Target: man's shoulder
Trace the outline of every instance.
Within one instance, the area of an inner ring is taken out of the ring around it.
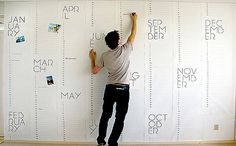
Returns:
[[[121,46],[123,47],[127,47],[125,48],[131,47],[134,45],[130,42],[128,41]]]
[[[133,50],[133,44],[127,41],[126,43],[121,46],[121,49],[124,50]]]

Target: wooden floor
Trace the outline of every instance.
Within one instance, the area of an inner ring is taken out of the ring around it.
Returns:
[[[119,144],[119,146],[236,146],[236,145],[231,143],[232,144]],[[94,144],[37,144],[21,143],[1,143],[0,146],[96,146],[95,142]]]
[[[144,145],[133,145],[127,144],[129,145],[123,144],[118,145],[121,146],[236,146],[233,144],[189,144],[191,145],[187,144],[182,145],[184,144],[179,145],[177,144],[170,145],[156,144],[148,145],[150,144]],[[75,145],[65,145],[61,144],[63,145],[57,144],[15,144],[7,143],[3,143],[1,144],[0,145],[1,146],[96,146],[96,144],[86,144],[88,145],[83,144],[79,145],[81,144]]]
[[[94,142],[94,143],[76,144],[68,144],[57,142],[59,143],[42,143],[24,142],[5,142],[3,141],[3,137],[0,137],[0,146],[94,146],[98,145]],[[222,142],[217,144],[218,143],[204,143],[200,142],[192,143],[183,143],[179,142],[181,143],[165,144],[153,144],[149,143],[141,144],[132,144],[122,143],[118,145],[121,146],[236,146],[236,144],[231,142],[223,143]]]

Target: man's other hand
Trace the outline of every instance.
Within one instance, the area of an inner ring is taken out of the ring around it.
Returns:
[[[95,60],[96,58],[96,53],[92,48],[89,53],[90,59]]]

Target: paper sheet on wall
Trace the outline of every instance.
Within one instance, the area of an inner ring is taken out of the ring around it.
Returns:
[[[126,117],[125,127],[119,141],[159,141],[234,140],[234,131],[235,99],[234,93],[233,54],[235,32],[235,4],[171,2],[143,1],[30,1],[26,2],[6,2],[4,54],[4,87],[5,139],[10,140],[76,141],[95,141],[98,133],[98,125],[102,110],[103,96],[106,83],[107,70],[103,69],[98,75],[91,75],[90,70],[90,62],[88,54],[90,48],[94,48],[99,59],[103,52],[108,50],[104,38],[109,31],[118,30],[121,38],[121,43],[125,43],[130,33],[131,23],[128,13],[137,12],[138,16],[137,25],[137,34],[130,59],[130,98],[129,111]],[[108,127],[108,136],[111,131],[115,117],[113,114]]]

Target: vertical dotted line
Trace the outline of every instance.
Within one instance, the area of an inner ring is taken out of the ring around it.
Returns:
[[[152,57],[151,54],[152,56],[152,52],[151,48],[152,50],[151,44],[149,41],[149,108],[152,108],[152,103],[153,105],[152,100]],[[149,0],[149,15],[153,14],[152,13],[152,0]]]
[[[66,85],[65,84],[65,23],[63,19],[63,48],[62,52],[63,50],[62,54],[63,52],[62,61],[62,86]]]
[[[178,94],[177,105],[177,111],[178,109],[177,114],[177,140],[179,140],[180,134],[180,121],[181,117],[180,108],[180,93],[178,90]]]
[[[91,16],[92,14],[91,21],[91,25],[93,28],[94,24],[94,0],[92,0],[92,12]]]
[[[120,39],[122,44],[123,36],[123,20],[122,7],[122,1],[120,1]]]
[[[65,39],[65,21],[63,18],[63,24],[62,37],[63,41],[62,44],[63,42],[62,53],[62,86],[65,86],[65,46],[66,46],[65,42],[66,44]],[[65,118],[65,110],[64,105],[65,107],[64,102],[64,101],[61,97],[62,103],[62,123],[63,141],[67,140],[66,139],[66,132],[65,123],[66,125]]]
[[[63,131],[63,139],[65,142],[66,138],[66,132],[65,123],[66,125],[65,120],[65,105],[63,100],[62,102],[62,106],[63,110],[62,113],[62,117]]]
[[[38,130],[38,101],[37,88],[36,90],[37,86],[37,82],[36,73],[35,74],[35,83],[34,87],[35,89],[34,94],[35,106],[34,104],[35,110],[34,108],[35,112],[35,139],[39,140],[37,139],[39,139]]]
[[[34,106],[35,110],[34,108],[35,112],[35,139],[37,140],[39,139],[38,128],[38,102],[37,87],[37,76],[35,72],[34,87]],[[35,55],[39,54],[38,53],[38,0],[36,0],[35,3],[36,8],[35,11],[36,9],[35,14]]]
[[[8,88],[9,100],[9,105],[11,108],[12,104],[12,69],[11,54],[11,49],[10,44],[11,44],[9,39],[9,46],[8,51],[9,49],[9,55],[8,53],[9,56],[8,57],[9,61],[8,59],[9,71],[9,75],[8,80],[9,84]]]
[[[203,53],[205,48],[202,46],[201,49],[201,61],[200,59],[201,63],[201,70],[204,71],[205,58],[204,53]],[[202,31],[204,26],[202,25],[203,19],[204,21],[203,16],[205,16],[205,13],[204,15],[202,9],[200,13],[201,13],[201,29]],[[204,86],[205,84],[204,79],[203,81],[204,77],[203,78],[204,74],[203,75],[202,73],[201,78],[200,86]],[[202,127],[201,130],[201,139],[204,139],[204,131]],[[203,39],[201,36],[201,46],[203,43]],[[204,120],[203,121],[202,119],[201,124],[204,125]],[[202,108],[201,110],[203,112],[204,112]],[[202,8],[202,5],[201,6]],[[204,39],[205,41],[205,38]]]
[[[209,7],[208,3],[206,3],[206,7],[207,17],[209,14]]]
[[[149,15],[153,14],[152,13],[152,0],[149,0]]]
[[[175,108],[175,104],[176,104],[174,100],[175,96],[174,87],[175,89],[175,78],[177,81],[177,75],[176,77],[177,73],[177,71],[175,74],[175,68],[176,70],[175,65],[175,54],[176,56],[175,52],[175,48],[174,46],[176,45],[173,45],[172,50],[172,112],[173,116],[175,111],[177,111],[173,108]],[[175,22],[174,20],[175,16],[172,15],[172,25],[175,26]],[[175,35],[172,35],[173,42],[175,39]]]
[[[152,46],[151,48],[151,43],[149,43],[149,107],[152,108],[152,55],[151,57],[152,54],[152,50],[151,52]]]
[[[178,61],[180,65],[181,61],[181,37],[180,33],[181,35],[180,20],[180,8],[179,4],[180,4],[178,0],[178,12],[177,10],[178,18]],[[180,122],[181,118],[180,103],[180,91],[178,90],[177,105],[177,111],[178,109],[177,114],[177,140],[179,140],[180,134]]]
[[[35,17],[35,54],[38,54],[38,49],[37,45],[38,39],[38,0],[36,0],[36,6],[35,10],[36,8]]]
[[[94,76],[91,72],[90,78],[91,86],[90,84],[91,89],[90,87],[91,92],[90,103],[90,107],[91,105],[90,112],[92,116],[94,113]],[[92,39],[93,44],[92,42],[90,45],[90,47],[93,48],[94,47],[94,43]]]
[[[178,61],[180,64],[181,60],[181,34],[180,36],[181,32],[180,21],[180,14],[179,1],[178,3]]]
[[[144,51],[144,59],[143,57],[144,61],[144,75],[143,73],[144,77],[143,81],[144,85],[143,83],[144,87],[143,85],[144,92],[144,96],[143,94],[144,100],[144,105],[145,107],[147,103],[146,98],[147,98],[146,93],[146,73],[145,75],[146,71],[146,50],[145,52],[146,48],[146,44],[144,41],[144,45],[143,48],[145,48]],[[147,112],[144,110],[144,116],[145,118],[143,119],[143,123],[147,123],[145,122],[147,121],[146,118]],[[145,138],[146,136],[146,132],[145,131],[143,135],[144,135]],[[146,124],[145,124],[144,128],[147,129],[146,126]]]
[[[94,113],[94,79],[92,73],[90,77],[91,83],[91,100],[90,101],[91,107],[90,112],[92,116]]]
[[[93,117],[94,113],[94,76],[91,72],[90,79],[90,84],[91,82],[90,89],[91,94],[90,99],[90,113]],[[91,22],[91,26],[94,27],[94,1],[92,1],[92,12],[91,16],[92,14],[91,19],[92,17]],[[92,39],[90,41],[90,48],[94,48],[94,40],[92,35]]]
[[[206,106],[208,109],[209,105],[209,49],[208,40],[206,43],[207,48],[206,49],[206,62],[207,60],[206,65]],[[209,14],[209,8],[208,3],[206,3],[206,7],[207,17]]]
[[[207,109],[209,106],[209,50],[208,41],[207,43],[207,47],[206,54],[207,64],[206,69],[207,67],[207,75],[206,73],[207,77],[207,82],[206,85],[207,83],[206,88],[206,105]]]

